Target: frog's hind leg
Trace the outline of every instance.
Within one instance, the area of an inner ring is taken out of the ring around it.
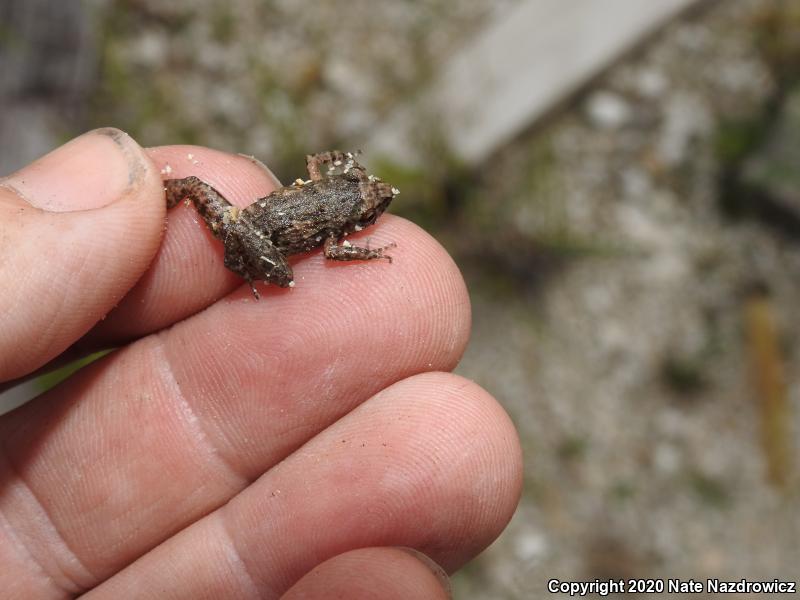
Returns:
[[[230,270],[246,280],[256,300],[260,300],[260,295],[254,283],[254,279],[243,257],[239,248],[235,248],[226,244],[224,258],[224,265]]]
[[[190,176],[183,179],[172,179],[164,181],[166,200],[168,209],[173,207],[185,199],[190,200],[213,234],[220,239],[227,233],[228,225],[236,221],[240,212],[239,208],[234,206],[220,193],[210,185],[194,176]]]
[[[230,270],[244,278],[248,283],[256,299],[260,297],[254,285],[254,281],[260,280],[283,287],[290,287],[294,285],[293,272],[285,256],[265,237],[259,239],[242,242],[240,237],[232,237],[229,243],[225,244],[224,264]]]
[[[324,165],[329,165],[329,172],[333,170],[337,167],[342,167],[342,171],[346,173],[352,170],[365,175],[365,169],[357,162],[355,158],[361,151],[351,152],[343,152],[334,150],[306,156],[307,169],[311,180],[316,181],[322,179],[324,176],[320,168]]]

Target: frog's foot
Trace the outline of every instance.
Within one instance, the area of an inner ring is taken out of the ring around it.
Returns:
[[[351,152],[343,152],[334,150],[306,156],[307,169],[311,180],[316,181],[321,179],[325,176],[322,172],[321,167],[326,164],[328,165],[328,174],[339,168],[345,173],[352,170],[364,175],[366,177],[364,169],[356,160],[356,157],[361,151]]]
[[[345,239],[340,245],[334,237],[326,239],[324,246],[324,253],[325,257],[331,260],[345,261],[383,259],[392,262],[392,257],[383,253],[387,250],[396,247],[395,243],[391,243],[379,248],[371,249],[368,247],[363,247],[355,246]]]

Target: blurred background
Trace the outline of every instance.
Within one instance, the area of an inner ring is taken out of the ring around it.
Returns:
[[[0,15],[0,174],[6,174],[88,128],[111,125],[126,130],[142,145],[193,143],[259,156],[285,182],[303,175],[305,153],[331,148],[362,149],[370,168],[403,191],[391,210],[421,224],[446,246],[466,275],[474,310],[473,340],[458,370],[497,396],[517,425],[526,455],[524,493],[517,514],[498,541],[453,579],[457,597],[518,599],[544,596],[547,579],[646,578],[796,579],[800,560],[800,386],[800,7],[800,2],[776,0],[616,0],[569,2],[554,0],[408,0],[299,3],[285,0],[110,1],[2,0]]]

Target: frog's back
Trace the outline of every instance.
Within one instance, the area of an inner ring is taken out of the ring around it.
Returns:
[[[354,230],[359,220],[361,197],[359,183],[356,179],[343,176],[333,176],[314,181],[299,183],[279,189],[248,207],[241,216],[251,221],[254,227],[268,235],[275,246],[287,255],[306,251],[319,246],[329,237],[339,237]]]

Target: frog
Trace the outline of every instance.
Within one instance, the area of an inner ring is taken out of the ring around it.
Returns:
[[[344,238],[373,224],[399,193],[398,189],[371,174],[356,160],[357,153],[333,150],[305,156],[309,180],[298,179],[289,185],[278,188],[244,208],[235,207],[216,189],[196,176],[164,180],[167,209],[171,208],[184,201],[194,207],[214,236],[223,243],[224,251],[224,265],[247,282],[256,300],[261,297],[254,283],[259,281],[285,288],[295,286],[293,272],[288,260],[289,256],[310,251],[321,246],[326,259],[340,261],[366,261],[380,259],[392,263],[392,257],[386,253],[395,243],[376,248],[363,247],[352,244]]]

